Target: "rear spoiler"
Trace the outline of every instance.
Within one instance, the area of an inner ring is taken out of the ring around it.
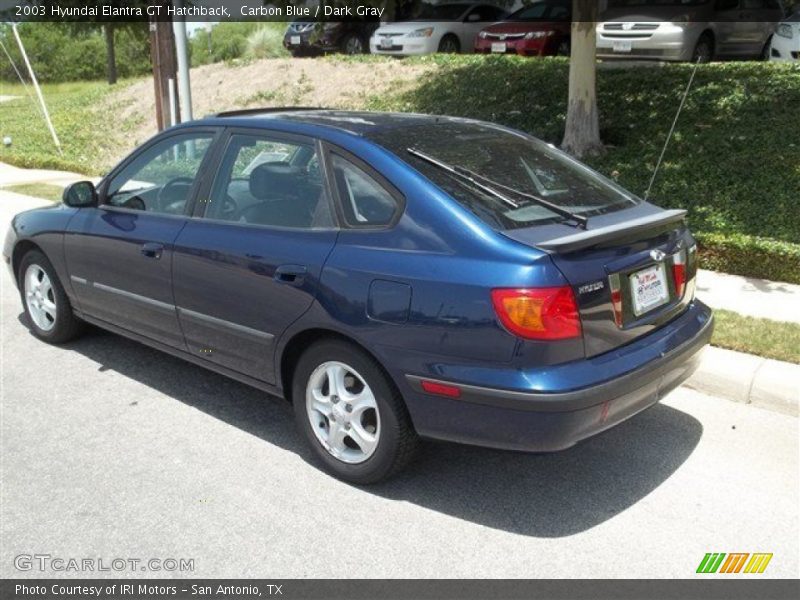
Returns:
[[[683,221],[688,211],[680,209],[674,209],[660,212],[636,219],[592,230],[592,229],[546,241],[535,243],[536,247],[549,252],[560,253],[567,253],[632,235],[645,230],[663,227]]]

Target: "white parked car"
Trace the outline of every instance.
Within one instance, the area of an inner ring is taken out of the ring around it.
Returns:
[[[707,62],[719,59],[744,59],[767,58],[769,51],[769,40],[777,24],[784,15],[781,0],[608,0],[608,8],[601,16],[601,21],[597,27],[597,56],[601,58],[647,59],[673,61]]]
[[[795,61],[800,60],[800,8],[794,14],[778,24],[775,32],[771,39],[770,60],[777,61]]]
[[[425,4],[417,16],[412,20],[386,24],[377,29],[370,39],[370,49],[372,53],[404,56],[428,54],[438,52],[472,52],[476,35],[485,27],[504,18],[507,12],[497,6],[471,3],[449,3],[436,5]]]

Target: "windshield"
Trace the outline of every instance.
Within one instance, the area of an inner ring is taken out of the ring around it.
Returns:
[[[446,4],[434,5],[425,3],[412,20],[431,20],[442,21],[457,20],[472,4]]]
[[[540,204],[510,195],[518,206],[514,207],[474,185],[408,153],[408,148],[413,148],[445,163],[471,170],[479,175],[524,193],[536,196],[576,214],[588,217],[629,207],[639,202],[638,198],[563,153],[540,141],[505,131],[487,124],[446,121],[435,124],[379,131],[369,135],[372,139],[399,156],[488,224],[502,230],[566,220]]]
[[[564,20],[569,19],[571,12],[571,0],[543,0],[524,7],[508,17],[507,21],[547,21]]]

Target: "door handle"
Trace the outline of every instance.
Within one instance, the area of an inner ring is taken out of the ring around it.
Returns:
[[[141,248],[140,253],[147,258],[160,259],[163,251],[163,245],[158,243],[145,243]]]
[[[297,286],[301,286],[304,282],[305,277],[307,273],[307,267],[300,265],[282,265],[277,267],[274,274],[274,278],[276,282]]]

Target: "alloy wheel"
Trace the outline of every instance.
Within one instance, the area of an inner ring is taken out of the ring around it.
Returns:
[[[697,45],[694,52],[693,59],[693,63],[707,63],[711,61],[712,57],[712,49],[711,42],[706,39],[702,39]]]
[[[459,48],[457,42],[451,37],[447,37],[441,42],[439,50],[442,53],[458,53]]]
[[[36,264],[31,264],[27,269],[24,276],[24,285],[25,299],[29,315],[37,327],[44,331],[49,331],[55,326],[57,310],[55,295],[51,280],[42,267]]]
[[[374,394],[361,375],[345,363],[334,361],[328,361],[318,366],[310,376],[306,390],[306,412],[313,432],[317,439],[330,455],[343,462],[350,464],[362,463],[371,457],[377,448],[380,437],[380,419],[377,403]]]

